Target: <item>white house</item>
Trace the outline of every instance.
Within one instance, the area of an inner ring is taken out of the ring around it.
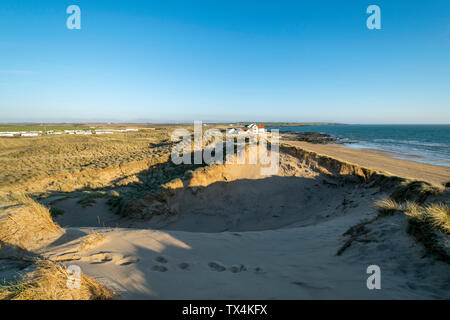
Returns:
[[[244,134],[246,135],[251,133],[251,130],[248,128],[241,128],[238,132],[238,134],[242,135]]]
[[[257,134],[266,132],[263,125],[258,125],[254,123],[251,124],[246,127],[251,131],[252,134]]]
[[[264,133],[265,131],[265,129],[263,125],[258,125],[254,123],[251,124],[243,128],[237,129],[234,128],[230,129],[227,130],[227,133],[232,134],[246,135],[253,134],[257,134]]]

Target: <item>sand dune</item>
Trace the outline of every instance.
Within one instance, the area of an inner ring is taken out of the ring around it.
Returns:
[[[366,225],[362,235],[343,248],[351,236],[342,235],[349,229],[364,220],[371,220],[377,216],[374,202],[389,196],[401,179],[332,159],[305,155],[302,150],[281,153],[281,166],[278,176],[260,177],[258,165],[218,165],[197,169],[190,176],[167,183],[159,191],[135,200],[135,205],[128,207],[140,211],[142,219],[116,216],[108,212],[106,205],[102,200],[82,214],[73,199],[61,202],[68,211],[57,220],[67,228],[64,236],[39,251],[41,255],[68,265],[77,264],[87,274],[120,293],[119,299],[374,299],[450,299],[448,277],[449,265],[424,254],[424,247],[406,233],[407,223],[403,215],[395,215],[377,219]],[[368,290],[366,286],[366,267],[374,264],[379,265],[382,273],[382,290]],[[82,250],[80,245],[87,234],[104,234],[104,239]],[[107,227],[96,226],[96,215],[108,222]]]

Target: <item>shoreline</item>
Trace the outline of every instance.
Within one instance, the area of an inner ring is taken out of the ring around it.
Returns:
[[[441,166],[433,164],[424,163],[406,159],[399,159],[395,153],[381,150],[365,148],[361,149],[356,149],[349,147],[344,144],[316,144],[300,141],[286,140],[282,140],[282,143],[289,144],[314,152],[332,157],[342,161],[348,162],[372,169],[388,173],[400,177],[425,181],[437,185],[444,185],[450,181],[450,167]],[[400,155],[406,158],[409,155]]]
[[[450,132],[450,127],[445,126],[439,130],[434,127],[421,129],[417,126],[413,126],[405,129],[400,129],[395,126],[387,126],[386,129],[374,129],[369,126],[361,125],[349,125],[350,129],[341,130],[337,128],[329,129],[322,127],[300,130],[293,128],[279,128],[281,136],[287,140],[324,144],[334,143],[344,145],[349,148],[355,150],[367,150],[376,153],[386,155],[391,158],[395,158],[405,160],[411,160],[416,162],[450,168],[450,155],[448,152],[448,140]]]
[[[375,153],[389,157],[395,159],[411,161],[423,164],[427,164],[445,168],[450,168],[450,161],[441,160],[425,158],[425,157],[419,155],[415,155],[396,152],[379,149],[361,146],[356,148],[352,147],[351,148],[352,144],[341,144],[344,146],[353,150],[362,150]]]

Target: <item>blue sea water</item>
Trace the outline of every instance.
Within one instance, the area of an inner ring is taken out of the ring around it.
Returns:
[[[401,158],[424,163],[428,163],[448,167],[450,167],[450,125],[331,125],[327,126],[323,125],[315,126],[291,127],[271,127],[283,131],[310,132],[317,132],[331,134],[349,147],[358,149],[367,148],[381,150],[400,154],[393,157]]]

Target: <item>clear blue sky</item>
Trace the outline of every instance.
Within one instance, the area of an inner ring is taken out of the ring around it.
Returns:
[[[250,120],[261,121],[330,121],[350,123],[450,123],[450,0],[424,1],[275,1],[215,0],[201,1],[73,0],[69,1],[49,0],[1,0],[0,5],[0,121],[186,121],[197,120],[224,121]],[[71,3],[81,7],[82,30],[66,29],[66,9]],[[366,9],[372,3],[381,7],[382,30],[366,29]]]

